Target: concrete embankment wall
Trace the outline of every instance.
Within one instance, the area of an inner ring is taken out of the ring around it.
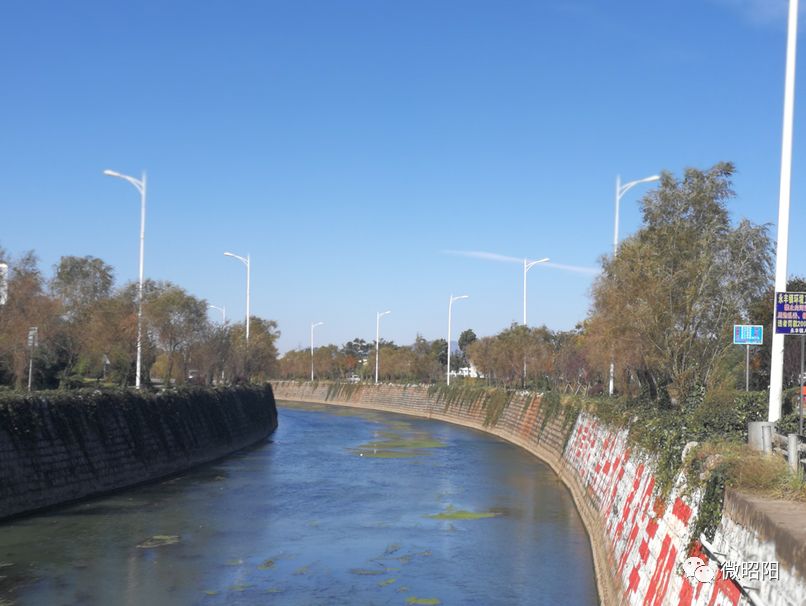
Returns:
[[[219,389],[186,389],[155,395],[129,391],[56,393],[0,399],[0,519],[166,476],[221,457],[267,438],[277,426],[277,412],[271,386]]]
[[[569,488],[590,536],[600,596],[603,604],[634,604],[688,606],[730,605],[760,603],[770,606],[806,604],[806,562],[797,562],[798,546],[776,547],[783,540],[769,528],[755,522],[742,495],[729,494],[713,545],[733,562],[779,562],[779,580],[762,579],[749,584],[759,587],[753,603],[733,580],[724,577],[721,568],[704,553],[690,549],[701,496],[695,491],[688,495],[681,478],[669,496],[661,500],[656,493],[653,458],[630,450],[626,431],[615,431],[587,413],[567,415],[559,405],[541,401],[540,395],[523,392],[506,398],[456,390],[418,386],[278,382],[274,384],[277,400],[331,403],[389,411],[442,420],[486,431],[519,445],[548,463]],[[712,582],[701,582],[685,575],[682,565],[690,555],[700,557],[713,572]]]

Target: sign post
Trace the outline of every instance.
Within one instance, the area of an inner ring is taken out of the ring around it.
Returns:
[[[775,299],[775,333],[785,335],[801,335],[801,363],[800,384],[799,413],[799,433],[803,436],[804,362],[804,337],[806,337],[806,293],[798,292],[776,292]]]
[[[28,392],[30,392],[32,387],[32,370],[34,350],[38,344],[38,327],[30,327],[28,334],[29,360]]]
[[[749,368],[750,346],[763,344],[763,325],[734,325],[733,330],[733,344],[746,345],[746,391],[749,391]]]

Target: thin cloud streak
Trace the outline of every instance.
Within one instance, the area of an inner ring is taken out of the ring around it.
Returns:
[[[458,256],[501,262],[522,264],[524,258],[519,258],[482,251],[466,251],[446,250],[442,253]],[[594,276],[600,273],[600,269],[550,262],[546,262],[539,265],[541,265],[564,271]]]

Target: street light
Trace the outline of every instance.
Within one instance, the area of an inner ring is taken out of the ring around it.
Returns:
[[[140,240],[139,255],[139,275],[138,298],[137,327],[136,379],[135,384],[136,388],[140,390],[141,384],[142,335],[142,306],[144,274],[144,237],[146,202],[146,175],[144,171],[140,180],[108,169],[103,171],[104,175],[122,179],[130,183],[140,192],[141,202]]]
[[[455,296],[451,295],[449,300],[448,319],[448,328],[447,351],[447,385],[450,385],[450,369],[451,347],[451,328],[452,306],[455,301],[469,298],[469,295]]]
[[[621,198],[631,189],[637,185],[656,181],[660,180],[660,176],[654,175],[641,179],[629,182],[623,185],[621,184],[620,175],[616,177],[615,200],[615,217],[614,226],[613,255],[615,259],[618,249],[619,210]],[[609,376],[609,395],[612,396],[614,392],[614,379],[615,371],[614,360],[611,361]]]
[[[324,322],[311,323],[310,336],[311,363],[311,381],[315,380],[314,379],[314,328],[324,324]]]
[[[528,258],[524,258],[523,267],[523,325],[527,326],[527,273],[529,269],[538,264],[544,263],[549,261],[549,258],[544,258],[536,261],[528,262]]]
[[[792,149],[793,128],[798,7],[798,0],[790,0],[789,5],[783,124],[780,180],[779,185],[779,203],[776,252],[775,292],[787,291],[788,238],[791,183]],[[782,390],[785,335],[774,332],[772,339],[768,422],[775,422],[780,419],[782,406]]]
[[[232,257],[240,261],[245,265],[247,274],[246,279],[246,323],[245,334],[247,347],[249,342],[250,312],[250,256],[248,253],[246,257],[239,256],[230,252],[225,252],[224,255],[227,256]]]
[[[215,305],[209,304],[208,303],[208,308],[217,310],[221,312],[222,314],[222,324],[226,324],[226,310],[225,306],[221,306],[221,307]]]
[[[376,349],[375,372],[375,384],[378,384],[379,374],[379,334],[380,318],[392,312],[388,310],[384,312],[378,312],[376,316]]]

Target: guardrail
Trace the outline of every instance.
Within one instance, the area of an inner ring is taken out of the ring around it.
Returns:
[[[803,472],[806,468],[806,443],[804,443],[804,437],[797,434],[790,434],[786,436],[779,434],[775,431],[775,424],[771,422],[750,422],[748,428],[748,442],[752,449],[782,456],[787,460],[790,467],[794,472]]]

